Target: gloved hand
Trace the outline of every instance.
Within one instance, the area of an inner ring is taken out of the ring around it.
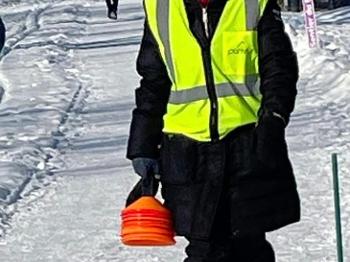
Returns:
[[[118,3],[119,0],[106,0],[107,8],[108,8],[107,13],[108,18],[115,20],[117,20]]]
[[[257,158],[260,163],[264,166],[274,169],[278,167],[287,155],[287,147],[285,139],[285,132],[286,122],[284,118],[279,114],[275,112],[270,111],[266,111],[261,114],[258,124],[255,129],[255,146]]]
[[[137,174],[142,178],[145,179],[151,176],[153,176],[159,179],[159,173],[160,171],[159,166],[159,162],[157,159],[141,157],[137,157],[139,158],[134,158],[132,161],[132,165],[135,172]]]
[[[159,172],[159,162],[157,159],[147,158],[139,157],[141,158],[134,158],[132,161],[132,165],[136,174],[138,174],[141,178],[131,191],[127,197],[126,206],[130,205],[132,203],[138,199],[142,196],[155,196],[157,193],[159,185],[159,181],[160,177]]]

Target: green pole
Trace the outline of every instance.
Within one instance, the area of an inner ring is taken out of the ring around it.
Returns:
[[[335,213],[336,225],[337,246],[338,262],[343,262],[343,250],[342,239],[341,218],[340,199],[339,188],[339,184],[338,165],[337,154],[335,153],[333,154],[332,155],[332,160],[333,176],[334,196]]]

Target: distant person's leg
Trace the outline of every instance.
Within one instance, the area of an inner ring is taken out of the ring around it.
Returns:
[[[112,0],[106,0],[106,4],[108,9],[110,9],[112,6]]]
[[[106,0],[106,4],[108,9],[107,14],[107,16],[111,19],[112,19],[116,20],[117,18],[118,2],[120,1],[116,0]]]
[[[118,8],[118,4],[119,0],[113,0],[113,7],[116,11]]]

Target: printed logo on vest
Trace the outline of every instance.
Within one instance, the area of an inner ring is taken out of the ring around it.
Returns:
[[[241,41],[237,46],[236,48],[232,48],[228,50],[228,55],[248,55],[252,53],[253,51],[254,50],[250,49],[244,41]]]

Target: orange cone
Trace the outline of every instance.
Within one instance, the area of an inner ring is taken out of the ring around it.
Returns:
[[[171,217],[171,213],[155,198],[151,196],[143,196],[123,210],[121,215],[122,219],[121,237],[124,244],[134,246],[162,246],[173,245],[176,243],[174,239],[175,234]]]

